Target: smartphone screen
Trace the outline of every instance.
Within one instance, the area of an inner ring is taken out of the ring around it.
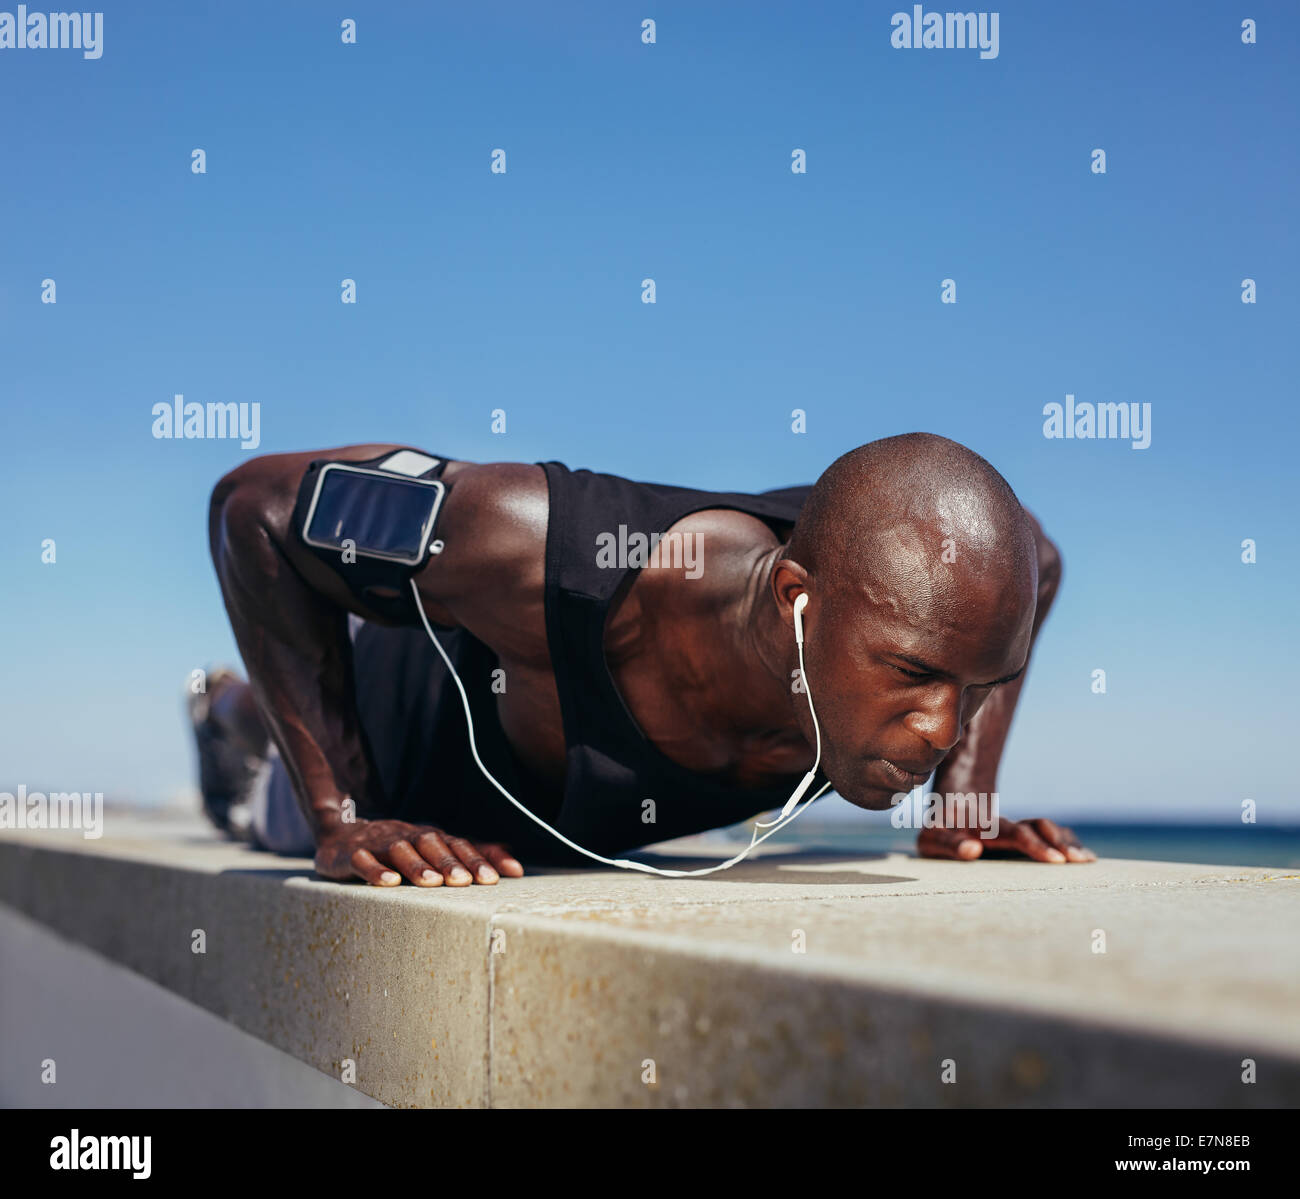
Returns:
[[[350,540],[358,553],[414,562],[419,560],[442,494],[441,486],[409,479],[325,468],[322,475],[307,533],[308,542],[342,550],[345,542]]]

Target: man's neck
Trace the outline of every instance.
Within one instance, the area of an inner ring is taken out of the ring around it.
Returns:
[[[648,652],[648,640],[634,633],[629,639],[636,657],[654,665],[658,696],[676,711],[656,727],[672,729],[671,738],[712,744],[711,753],[698,745],[692,756],[727,761],[745,785],[762,785],[806,771],[814,752],[798,725],[793,668],[797,663],[793,634],[781,618],[771,592],[771,575],[784,546],[759,547],[735,563],[723,578],[712,574],[713,585],[703,589],[697,580],[638,579],[665,584],[669,590],[656,596],[653,589],[640,595],[641,617],[628,613],[633,631],[647,617],[654,627],[654,652]],[[647,711],[641,727],[649,729],[657,726]]]

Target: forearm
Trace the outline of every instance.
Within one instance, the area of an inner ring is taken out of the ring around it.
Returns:
[[[285,765],[301,808],[318,843],[345,818],[344,802],[351,798],[354,808],[346,816],[364,818],[383,810],[377,776],[367,754],[355,706],[345,612],[336,611],[320,622],[303,619],[299,627],[301,634],[311,628],[313,643],[305,646],[294,639],[269,636],[266,627],[251,627],[232,612],[232,623],[263,719]]]
[[[307,583],[290,562],[283,540],[288,534],[283,501],[268,495],[264,480],[255,476],[224,482],[214,494],[210,525],[212,554],[226,607],[268,733],[279,749],[300,804],[318,842],[344,818],[344,801],[351,797],[360,816],[374,809],[377,779],[368,759],[354,701],[345,609]]]

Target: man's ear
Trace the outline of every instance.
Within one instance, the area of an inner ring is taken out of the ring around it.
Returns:
[[[783,621],[792,629],[794,628],[794,603],[800,594],[808,593],[811,599],[813,589],[810,572],[799,563],[788,557],[784,557],[778,561],[773,570],[770,581],[771,588]]]

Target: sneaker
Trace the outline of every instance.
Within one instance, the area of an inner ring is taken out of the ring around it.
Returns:
[[[226,687],[242,683],[237,674],[225,668],[219,668],[209,673],[206,692],[200,693],[186,692],[187,708],[198,751],[199,780],[203,811],[216,828],[239,839],[247,839],[249,822],[249,797],[258,774],[264,765],[264,758],[246,752],[212,716],[212,703]]]

